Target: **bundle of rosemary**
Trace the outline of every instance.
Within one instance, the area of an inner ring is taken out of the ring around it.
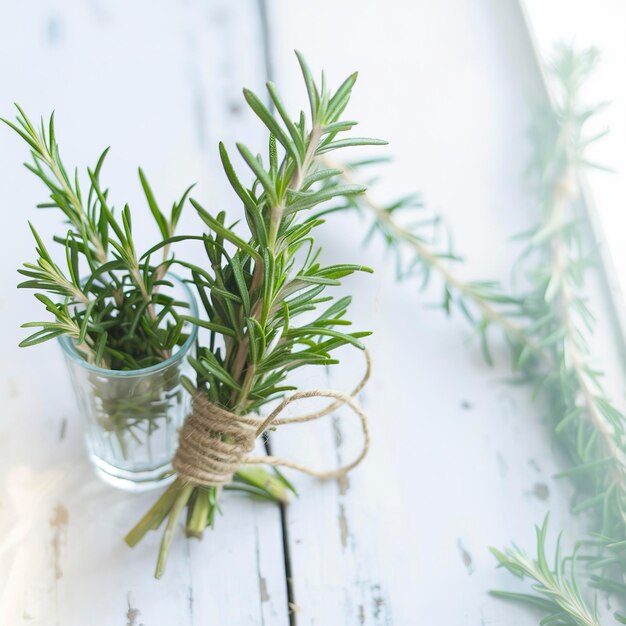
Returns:
[[[90,365],[82,382],[74,381],[79,404],[88,422],[92,416],[105,433],[101,447],[107,452],[95,453],[95,457],[105,456],[112,464],[119,457],[126,466],[134,459],[130,449],[146,448],[146,463],[166,464],[166,459],[150,447],[153,433],[172,425],[171,409],[182,403],[179,377],[177,368],[165,368],[135,382],[127,377],[106,376],[106,371],[139,371],[162,363],[187,341],[192,327],[188,301],[179,299],[167,272],[173,259],[168,245],[155,263],[149,254],[140,260],[134,243],[130,207],[125,205],[119,216],[108,201],[109,191],[99,182],[108,149],[102,153],[95,167],[87,170],[88,184],[81,184],[77,169],[69,173],[62,161],[56,137],[54,114],[37,128],[18,105],[17,123],[2,120],[29,145],[33,161],[25,165],[48,189],[49,199],[37,207],[61,211],[67,225],[65,236],[54,236],[54,242],[61,247],[66,267],[59,265],[33,225],[30,225],[36,244],[37,259],[18,270],[26,279],[19,287],[35,290],[35,296],[44,306],[50,318],[44,321],[24,323],[23,328],[39,328],[19,345],[31,346],[59,337],[67,352]],[[158,228],[161,241],[173,236],[191,187],[172,206],[169,216],[161,212],[144,173],[139,168],[139,178],[149,207]]]
[[[54,237],[54,241],[64,248],[66,270],[57,264],[34,227],[30,225],[36,244],[37,258],[35,263],[26,263],[18,272],[28,278],[19,287],[37,290],[35,297],[44,304],[53,321],[25,323],[24,328],[41,328],[22,342],[20,346],[30,346],[64,335],[72,337],[76,348],[88,362],[103,368],[118,370],[129,370],[145,368],[167,359],[175,346],[184,342],[185,304],[160,291],[165,287],[172,287],[165,277],[172,260],[169,246],[164,247],[161,260],[153,264],[150,254],[138,258],[133,238],[130,206],[125,205],[119,219],[107,199],[110,192],[100,184],[100,175],[109,148],[102,153],[95,167],[87,170],[89,183],[85,194],[80,183],[77,169],[70,175],[62,162],[56,138],[54,115],[37,129],[18,105],[17,124],[3,119],[30,147],[33,162],[24,165],[43,182],[49,193],[49,200],[37,207],[60,210],[69,226],[65,236]],[[139,177],[148,204],[163,240],[173,236],[191,186],[173,206],[168,218],[161,212],[144,173],[139,168]]]
[[[338,347],[350,345],[363,350],[360,340],[370,333],[340,331],[351,323],[345,318],[351,297],[334,298],[325,292],[355,271],[372,271],[360,265],[348,264],[325,266],[319,261],[320,250],[312,234],[324,221],[318,216],[327,200],[363,193],[364,186],[344,184],[335,179],[339,171],[321,166],[319,157],[342,147],[385,144],[372,138],[337,138],[357,123],[341,119],[358,75],[350,75],[333,94],[328,90],[323,73],[320,86],[316,83],[303,57],[297,53],[308,95],[310,118],[303,111],[295,121],[290,117],[273,83],[266,86],[277,115],[273,114],[252,91],[244,90],[245,100],[269,131],[268,165],[241,143],[236,147],[255,178],[249,187],[241,182],[222,143],[219,150],[226,176],[244,208],[248,235],[238,233],[237,225],[230,225],[225,211],[213,215],[192,198],[191,202],[209,231],[202,235],[170,238],[149,252],[181,239],[201,240],[208,257],[205,268],[180,261],[191,273],[207,318],[198,324],[209,331],[209,338],[192,361],[197,380],[185,382],[194,399],[194,409],[181,434],[181,444],[173,465],[181,473],[186,467],[180,449],[191,441],[194,454],[204,455],[207,448],[230,449],[240,433],[231,431],[229,423],[240,422],[264,429],[265,424],[252,416],[268,403],[294,388],[286,379],[295,369],[310,365],[331,365],[339,362],[331,355]],[[186,536],[200,537],[205,527],[214,525],[220,488],[242,488],[260,495],[259,483],[254,481],[254,468],[243,466],[233,484],[198,470],[193,480],[185,470],[125,539],[132,546],[168,518],[159,554],[155,577],[163,574],[167,552],[180,515],[187,506]],[[225,416],[218,427],[195,425],[195,429],[185,430],[208,407],[212,417]],[[275,479],[290,488],[279,471]]]

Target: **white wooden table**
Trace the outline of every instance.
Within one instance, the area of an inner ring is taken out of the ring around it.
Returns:
[[[533,528],[550,508],[554,528],[573,530],[568,511],[569,485],[552,480],[557,467],[539,408],[530,402],[527,390],[506,386],[507,362],[490,369],[484,363],[465,323],[424,307],[438,298],[438,286],[420,295],[413,284],[396,285],[393,269],[378,245],[362,248],[365,225],[349,215],[321,235],[327,259],[370,264],[377,274],[355,278],[345,285],[356,294],[353,316],[358,327],[376,331],[369,344],[375,360],[374,378],[361,398],[371,417],[373,444],[370,456],[345,482],[324,484],[291,474],[302,495],[288,506],[283,521],[277,507],[228,494],[223,499],[224,515],[201,542],[175,539],[164,579],[151,578],[160,535],[154,533],[132,551],[121,541],[124,534],[154,498],[154,494],[132,495],[112,489],[95,478],[84,452],[80,421],[56,344],[18,350],[19,324],[43,315],[30,293],[15,291],[15,268],[34,254],[25,219],[35,220],[46,237],[61,229],[57,216],[34,210],[44,192],[20,163],[28,157],[23,145],[5,129],[0,134],[0,317],[0,447],[0,622],[1,626],[222,625],[408,625],[421,624],[521,626],[535,624],[537,617],[488,597],[487,590],[516,585],[509,575],[495,569],[488,545],[534,545]],[[135,169],[141,163],[159,196],[170,202],[189,182],[200,181],[195,195],[211,208],[236,207],[217,160],[216,142],[242,140],[261,149],[260,126],[243,104],[240,89],[244,84],[261,93],[268,69],[263,50],[271,50],[271,70],[288,103],[303,107],[304,94],[292,50],[301,48],[314,68],[326,67],[333,82],[357,68],[361,71],[350,116],[362,121],[362,134],[388,138],[395,158],[378,193],[385,198],[417,190],[451,222],[459,249],[468,257],[465,276],[506,278],[515,252],[505,241],[535,220],[534,204],[523,185],[529,107],[542,93],[515,0],[451,0],[445,3],[356,1],[270,2],[266,29],[255,0],[133,1],[3,0],[0,21],[0,114],[10,117],[12,100],[20,103],[34,116],[57,110],[58,135],[68,163],[93,164],[101,148],[113,145],[105,175],[116,202],[130,201],[138,233],[148,224]],[[302,430],[281,430],[274,438],[275,452],[326,465],[347,457],[359,442],[350,420],[333,420]],[[345,390],[358,376],[360,363],[347,354],[344,368],[332,374],[331,385]],[[313,372],[302,384],[328,384],[323,373]],[[198,225],[190,211],[181,232]],[[151,241],[151,229],[139,236]]]

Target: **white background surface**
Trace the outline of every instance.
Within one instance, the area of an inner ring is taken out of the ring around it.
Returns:
[[[507,360],[491,369],[484,365],[466,324],[423,306],[439,298],[439,285],[420,296],[415,285],[395,285],[393,269],[378,246],[361,247],[366,225],[347,215],[321,234],[326,259],[371,264],[377,274],[351,279],[345,289],[355,293],[354,325],[373,330],[374,378],[361,399],[370,413],[374,442],[370,456],[345,486],[292,476],[302,495],[289,506],[286,526],[298,625],[454,624],[524,626],[537,623],[536,616],[489,598],[488,589],[515,586],[513,578],[495,568],[487,547],[515,542],[534,548],[534,526],[551,509],[553,529],[566,528],[566,542],[573,537],[568,509],[569,485],[551,479],[558,469],[539,407],[531,404],[527,390],[506,386]],[[34,219],[45,235],[59,231],[58,216],[34,211],[43,191],[20,165],[26,156],[24,146],[6,130],[0,136],[0,230],[2,234],[0,396],[4,410],[0,422],[0,624],[60,625],[289,624],[280,518],[274,506],[229,496],[223,499],[224,516],[201,543],[175,540],[166,575],[159,583],[151,578],[159,537],[155,533],[131,552],[121,538],[152,500],[153,495],[133,496],[112,490],[93,477],[81,443],[81,426],[56,345],[18,350],[19,323],[42,316],[31,294],[14,291],[16,266],[33,255],[25,219]],[[534,205],[523,186],[529,106],[542,96],[517,3],[498,0],[434,2],[335,2],[297,3],[275,0],[270,5],[270,39],[276,81],[290,104],[304,106],[304,93],[292,49],[303,50],[314,69],[325,67],[335,84],[356,68],[361,72],[349,116],[363,121],[361,133],[387,138],[394,158],[377,193],[382,199],[421,190],[429,206],[442,212],[453,226],[459,251],[468,257],[463,275],[506,279],[515,253],[506,239],[535,221]],[[67,162],[93,163],[102,147],[113,145],[105,175],[116,201],[130,201],[139,238],[151,241],[135,168],[141,163],[160,198],[171,201],[192,181],[200,180],[195,195],[207,208],[237,210],[216,159],[216,142],[242,140],[261,149],[259,126],[242,106],[241,85],[261,91],[264,78],[261,31],[256,2],[68,2],[5,2],[0,27],[0,113],[8,116],[14,99],[34,115],[57,110],[58,133]],[[283,429],[275,438],[275,452],[326,465],[347,456],[357,441],[348,421],[327,422],[308,431]],[[345,367],[332,374],[331,385],[344,390],[357,378],[362,364],[346,354]],[[327,384],[324,372],[310,372],[301,385]],[[181,232],[198,226],[190,211]]]

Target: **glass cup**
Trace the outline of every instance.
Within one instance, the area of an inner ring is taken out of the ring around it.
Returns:
[[[79,354],[70,338],[65,335],[59,338],[68,368],[78,406],[86,425],[85,438],[89,455],[100,477],[109,484],[130,491],[144,491],[161,486],[172,480],[171,461],[177,446],[178,431],[190,409],[191,398],[181,383],[181,375],[191,375],[193,371],[187,359],[195,348],[197,327],[190,324],[188,339],[166,361],[138,370],[114,370],[101,368],[90,364]],[[198,314],[196,302],[190,289],[182,280],[169,274],[168,278],[183,295],[189,306],[189,313],[195,318]]]

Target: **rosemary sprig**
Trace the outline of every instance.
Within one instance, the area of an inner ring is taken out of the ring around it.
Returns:
[[[160,262],[155,265],[145,255],[140,262],[133,240],[131,210],[126,204],[118,217],[108,202],[108,190],[101,186],[100,175],[108,150],[102,153],[95,167],[87,170],[88,177],[87,194],[83,192],[77,169],[70,176],[62,161],[56,137],[54,114],[37,128],[18,105],[16,123],[1,119],[26,142],[31,151],[32,163],[24,164],[48,188],[49,200],[38,205],[39,208],[60,210],[69,227],[64,237],[53,238],[63,249],[66,265],[64,270],[56,263],[32,224],[38,259],[33,263],[27,263],[18,271],[27,278],[19,287],[34,289],[53,321],[29,322],[22,327],[40,329],[22,342],[20,346],[31,346],[62,335],[70,335],[81,354],[90,362],[109,369],[140,369],[167,359],[173,347],[184,342],[184,310],[187,305],[159,291],[161,287],[172,287],[164,277],[172,259],[167,246]],[[140,168],[139,176],[148,205],[164,240],[173,236],[190,188],[173,205],[168,219],[159,209],[146,177]]]
[[[62,336],[68,336],[79,354],[89,363],[109,370],[140,370],[166,360],[189,337],[188,302],[179,301],[168,289],[173,286],[165,275],[173,259],[166,246],[161,261],[154,265],[148,256],[140,260],[134,243],[130,208],[127,204],[118,216],[108,201],[108,190],[101,186],[100,176],[108,149],[103,152],[94,168],[87,170],[88,184],[83,186],[76,168],[71,176],[62,161],[56,137],[54,114],[37,128],[18,105],[16,123],[4,120],[29,146],[33,161],[25,165],[47,188],[50,199],[37,207],[60,211],[67,224],[66,236],[53,238],[62,250],[66,267],[59,265],[32,224],[31,228],[36,244],[37,259],[18,270],[26,279],[17,286],[34,290],[36,297],[45,307],[50,319],[25,323],[22,327],[38,329],[19,344],[25,348]],[[145,379],[141,385],[129,385],[126,381],[87,370],[85,382],[93,399],[93,417],[104,432],[110,454],[130,458],[129,450],[141,445],[152,461],[151,435],[173,419],[170,410],[181,399],[178,368],[171,368]],[[168,218],[160,211],[145,175],[140,168],[139,177],[148,204],[163,240],[173,236],[190,188],[173,207]]]
[[[527,335],[522,325],[511,319],[514,312],[511,307],[518,304],[518,300],[504,293],[496,281],[465,281],[451,269],[450,264],[462,260],[451,249],[444,252],[436,250],[436,228],[440,223],[440,217],[434,216],[429,218],[422,215],[411,225],[406,225],[405,221],[397,219],[396,215],[414,210],[422,211],[424,207],[415,195],[399,198],[386,206],[376,201],[369,190],[336,209],[342,210],[352,208],[372,217],[373,221],[367,240],[376,232],[382,236],[387,244],[397,255],[399,279],[421,278],[422,288],[427,285],[432,275],[436,275],[442,282],[444,287],[442,306],[448,315],[454,303],[476,328],[483,340],[483,350],[488,361],[491,361],[486,338],[488,329],[492,325],[501,329],[512,342],[536,351],[540,350],[533,339]],[[337,164],[327,160],[329,165],[342,170],[341,177],[348,184],[359,184],[358,163],[354,166]],[[411,260],[402,268],[402,255],[406,251],[412,254]],[[371,166],[373,160],[366,163]]]
[[[305,365],[330,365],[338,363],[331,353],[345,344],[363,348],[360,341],[368,332],[343,333],[340,329],[351,324],[345,318],[351,297],[335,299],[325,293],[327,288],[340,285],[343,278],[355,272],[372,270],[357,264],[321,265],[313,233],[324,221],[311,211],[332,199],[352,197],[365,191],[362,185],[345,184],[336,177],[341,172],[320,166],[320,156],[344,147],[383,144],[380,140],[339,136],[357,123],[341,119],[357,77],[356,73],[348,77],[334,93],[329,91],[323,73],[319,86],[301,54],[297,53],[309,101],[309,115],[301,111],[296,121],[289,115],[273,83],[266,85],[276,111],[274,115],[252,91],[244,90],[244,98],[269,132],[268,164],[241,143],[236,147],[255,179],[247,188],[236,173],[224,144],[220,144],[220,155],[227,178],[244,207],[248,235],[241,236],[235,226],[228,226],[226,212],[213,215],[192,198],[192,203],[209,232],[183,238],[201,240],[207,255],[207,267],[180,262],[190,270],[207,317],[196,322],[209,331],[209,342],[199,348],[197,358],[190,360],[196,372],[196,382],[186,381],[190,392],[204,394],[211,402],[238,414],[254,411],[293,388],[286,380],[291,372]],[[158,559],[156,577],[162,576],[173,530],[184,507],[188,508],[186,536],[200,537],[204,528],[213,524],[218,498],[217,487],[190,486],[179,479],[125,539],[132,546],[149,530],[157,527],[169,516]],[[275,479],[289,487],[279,473]],[[243,467],[243,474],[250,477],[251,469]]]
[[[562,558],[560,548],[560,536],[557,542],[553,567],[549,565],[546,555],[546,539],[548,524],[548,516],[541,527],[536,527],[537,545],[537,559],[532,559],[522,550],[514,546],[502,552],[494,548],[490,549],[501,566],[520,578],[528,578],[534,581],[533,588],[538,595],[497,591],[491,592],[493,596],[526,604],[539,609],[545,616],[541,623],[562,626],[600,626],[596,606],[592,609],[588,607],[578,587],[575,575],[576,561],[576,553],[571,557]]]
[[[593,255],[589,252],[580,228],[581,215],[576,203],[580,193],[578,175],[582,169],[591,165],[585,157],[585,149],[599,137],[583,138],[584,123],[591,118],[595,110],[582,107],[579,103],[579,90],[595,62],[595,51],[576,56],[569,48],[563,48],[554,68],[564,92],[562,104],[557,112],[557,125],[550,134],[543,125],[533,133],[537,139],[535,165],[541,185],[548,191],[543,195],[547,214],[543,223],[531,236],[528,252],[540,253],[546,260],[546,268],[532,269],[536,289],[525,298],[529,314],[540,321],[533,329],[536,336],[555,339],[553,350],[573,380],[559,381],[558,400],[566,404],[576,413],[556,423],[557,432],[565,434],[569,423],[576,421],[578,411],[585,413],[599,444],[597,451],[604,451],[608,458],[614,459],[616,467],[608,474],[613,476],[616,489],[626,496],[626,467],[623,436],[624,419],[604,395],[599,381],[601,373],[592,369],[588,362],[591,355],[588,345],[594,326],[594,318],[587,305],[584,290],[585,272],[593,266]],[[587,462],[592,454],[588,440],[585,449],[577,446],[573,455],[579,463]]]

